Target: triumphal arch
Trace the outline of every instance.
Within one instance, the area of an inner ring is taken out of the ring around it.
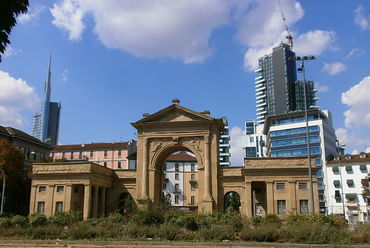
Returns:
[[[33,163],[32,178],[32,186],[30,200],[30,213],[43,213],[49,217],[60,211],[82,211],[84,219],[103,216],[110,212],[117,211],[120,202],[128,196],[139,206],[144,207],[149,199],[155,204],[161,201],[163,177],[162,165],[169,156],[178,151],[187,151],[193,153],[196,158],[198,166],[197,179],[197,199],[196,205],[198,212],[230,211],[230,205],[233,211],[238,211],[247,216],[271,214],[304,213],[308,212],[309,190],[307,168],[308,163],[306,157],[272,158],[247,158],[243,161],[243,165],[226,167],[219,167],[219,144],[220,134],[224,128],[222,119],[212,118],[209,111],[197,112],[180,105],[179,99],[174,99],[171,105],[152,114],[144,114],[142,119],[131,124],[137,129],[137,156],[133,158],[136,163],[136,169],[129,169],[113,170],[89,161],[74,161],[54,163]],[[318,210],[317,177],[313,176],[313,183],[316,211]],[[227,205],[228,200],[232,197],[238,200],[239,204]],[[314,174],[318,168],[313,168]]]
[[[137,178],[143,179],[137,181],[136,186],[139,204],[145,203],[149,198],[155,203],[159,201],[161,192],[162,183],[161,168],[166,158],[171,154],[177,151],[184,150],[192,152],[196,157],[198,164],[198,200],[199,198],[198,209],[203,211],[210,212],[217,207],[218,199],[217,170],[219,159],[219,145],[220,133],[224,127],[222,119],[217,119],[210,117],[209,111],[199,112],[194,111],[179,105],[179,100],[174,99],[173,104],[151,115],[144,114],[144,118],[132,124],[137,130],[138,137],[137,146]]]

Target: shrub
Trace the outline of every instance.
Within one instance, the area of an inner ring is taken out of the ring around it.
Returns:
[[[235,232],[233,227],[229,225],[212,225],[211,227],[207,228],[205,227],[200,229],[198,233],[197,232],[197,236],[200,240],[207,241],[211,240],[216,241],[229,240],[233,240],[235,237]]]
[[[152,238],[156,236],[158,229],[159,228],[155,225],[140,225],[131,222],[124,226],[124,234],[130,238],[136,239],[139,238]]]
[[[198,225],[197,220],[195,216],[185,215],[172,215],[168,217],[170,218],[166,218],[166,222],[171,223],[177,224],[178,225],[184,227],[189,230],[194,231],[198,230],[199,226]]]
[[[7,227],[11,225],[11,218],[5,217],[0,217],[0,227]]]
[[[260,216],[254,216],[250,218],[250,223],[254,226],[256,226],[260,224],[263,220],[264,219]]]
[[[28,223],[28,218],[24,216],[18,215],[16,215],[11,218],[11,224],[15,226],[26,226]]]
[[[172,223],[165,223],[161,225],[158,230],[158,236],[163,239],[170,240],[175,240],[175,238],[178,232],[179,232],[180,226],[177,225]]]
[[[59,239],[64,237],[65,235],[63,228],[55,225],[40,226],[40,225],[32,228],[29,232],[32,239]]]
[[[370,243],[370,224],[360,224],[355,227],[356,228],[352,231],[351,235],[353,240],[358,243]]]
[[[260,225],[252,229],[252,233],[251,234],[252,240],[263,242],[275,242],[281,239],[281,235],[282,231],[279,227],[280,227],[280,224],[274,223],[265,223],[267,224]]]
[[[266,223],[274,223],[279,225],[281,224],[281,220],[277,215],[273,214],[268,214],[268,216],[267,214],[263,220]]]
[[[43,214],[32,214],[30,217],[29,221],[31,226],[35,227],[38,226],[46,225],[48,221],[47,220],[46,216]]]
[[[54,216],[50,218],[50,222],[54,224],[59,225],[67,226],[73,223],[75,223],[82,220],[82,213],[80,212],[70,211],[68,212],[57,212]]]
[[[96,227],[91,225],[87,222],[82,222],[71,226],[68,231],[69,237],[72,239],[89,239],[96,238],[97,236],[97,229]]]
[[[158,225],[164,223],[164,216],[163,212],[158,209],[154,208],[150,208],[152,209],[142,210],[138,210],[133,216],[133,218],[132,218],[135,223],[141,225],[150,225],[154,224]]]

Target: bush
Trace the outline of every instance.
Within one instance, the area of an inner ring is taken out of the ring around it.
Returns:
[[[351,235],[353,240],[358,243],[370,243],[370,224],[360,224],[355,227],[356,228],[352,231]]]
[[[139,225],[131,222],[124,226],[124,234],[130,238],[137,239],[149,238],[153,238],[157,235],[158,227],[155,225]]]
[[[263,220],[264,219],[260,216],[254,216],[250,218],[250,223],[254,226],[256,226],[260,224]]]
[[[158,225],[164,223],[164,213],[158,209],[156,208],[149,208],[151,209],[142,210],[138,210],[133,216],[133,222],[140,225],[150,225],[154,224]]]
[[[11,218],[5,217],[0,217],[0,227],[9,227],[11,224]]]
[[[281,224],[281,220],[277,215],[273,214],[268,214],[268,216],[267,214],[263,220],[266,223],[274,223],[279,225]]]
[[[175,240],[177,233],[179,232],[180,226],[177,225],[172,223],[165,223],[161,225],[158,230],[158,236],[163,239],[170,240]]]
[[[11,224],[15,226],[26,226],[28,223],[28,218],[24,216],[18,215],[16,215],[11,218]]]
[[[59,239],[65,237],[65,234],[63,228],[55,225],[39,226],[41,225],[33,227],[31,230],[29,230],[31,238],[34,239]]]
[[[43,214],[32,214],[30,217],[29,221],[31,226],[35,227],[38,226],[46,225],[48,222],[46,216]]]
[[[270,223],[266,224],[260,225],[253,229],[251,234],[252,240],[253,240],[261,242],[275,242],[281,239],[282,230],[280,229],[280,225],[276,223]]]
[[[57,212],[54,216],[50,218],[50,222],[54,224],[59,225],[67,226],[73,223],[74,223],[78,222],[82,220],[82,213],[80,212],[71,211],[67,212]]]
[[[235,232],[233,227],[229,225],[212,225],[211,227],[207,228],[205,227],[200,229],[197,235],[200,240],[207,241],[211,241],[209,240],[215,241],[230,240],[234,240],[235,236]]]

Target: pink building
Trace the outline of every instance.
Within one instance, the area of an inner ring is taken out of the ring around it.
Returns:
[[[118,142],[114,143],[97,143],[85,144],[63,145],[54,146],[54,150],[49,155],[55,159],[62,159],[64,158],[68,160],[87,160],[115,170],[133,169],[135,168],[129,168],[128,155],[128,142]]]

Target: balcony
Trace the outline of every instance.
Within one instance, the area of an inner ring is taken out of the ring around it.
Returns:
[[[221,153],[218,155],[223,156],[230,156],[230,153]]]
[[[223,134],[222,133],[221,138],[230,138],[230,136],[228,135]]]
[[[263,76],[259,76],[255,78],[255,82],[256,81],[263,79]]]
[[[266,102],[262,102],[256,105],[257,108],[263,106],[267,105],[267,103]]]
[[[263,68],[259,68],[257,69],[253,72],[258,73],[264,71],[261,69]]]
[[[226,143],[222,143],[224,144],[219,144],[219,147],[230,147],[230,144]]]
[[[262,94],[264,95],[260,95],[256,96],[256,100],[263,99],[261,98],[266,98],[266,94]]]
[[[257,81],[255,81],[255,84],[257,84],[267,81],[263,78]]]
[[[263,87],[257,88],[255,90],[256,93],[267,89],[266,88],[264,85]]]

